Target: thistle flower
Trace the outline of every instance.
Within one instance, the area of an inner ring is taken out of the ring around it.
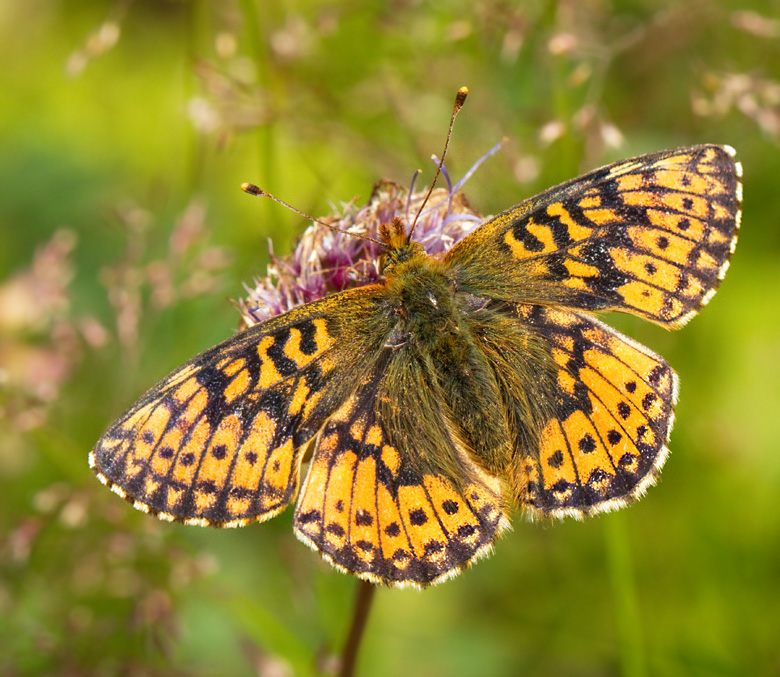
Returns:
[[[414,191],[414,179],[409,190],[390,180],[381,180],[375,184],[367,204],[359,208],[352,203],[343,204],[341,214],[332,215],[310,225],[300,238],[292,255],[276,257],[270,244],[271,261],[265,278],[256,279],[252,287],[245,286],[249,296],[236,302],[242,316],[242,328],[246,328],[298,306],[321,298],[331,293],[375,283],[382,278],[381,256],[382,246],[366,238],[379,239],[379,224],[392,222],[397,216],[409,225],[427,196],[427,190]],[[440,258],[458,241],[482,223],[483,217],[476,212],[459,189],[483,161],[497,152],[503,144],[498,144],[476,162],[461,180],[453,186],[446,169],[441,168],[448,187],[434,189],[417,221],[413,239],[421,243],[429,255]],[[333,230],[324,223],[339,229]]]

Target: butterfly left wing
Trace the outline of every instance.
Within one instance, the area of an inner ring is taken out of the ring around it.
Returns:
[[[491,548],[494,539],[509,525],[505,513],[505,483],[478,467],[461,447],[451,425],[435,377],[425,371],[406,346],[395,350],[388,348],[356,392],[334,413],[319,435],[308,475],[295,509],[295,534],[338,568],[368,580],[396,586],[422,587],[451,577]]]
[[[89,463],[101,481],[139,509],[164,519],[209,526],[237,526],[270,518],[284,509],[296,494],[303,450],[329,416],[357,386],[361,373],[370,367],[385,339],[384,332],[390,329],[380,308],[383,291],[376,285],[355,289],[316,301],[259,324],[202,353],[164,378],[111,426],[90,453]]]
[[[672,328],[681,326],[709,300],[724,275],[736,241],[741,205],[741,166],[733,160],[734,150],[726,146],[703,145],[658,152],[615,163],[550,189],[494,217],[453,247],[446,257],[461,290],[479,296],[518,302],[552,304],[593,311],[614,310],[632,313]]]

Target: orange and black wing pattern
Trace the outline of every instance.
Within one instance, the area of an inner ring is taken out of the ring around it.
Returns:
[[[481,296],[519,302],[561,305],[590,311],[617,310],[632,313],[669,327],[680,327],[709,300],[726,271],[736,241],[741,205],[741,166],[733,160],[734,152],[729,146],[703,145],[658,152],[611,164],[549,190],[493,218],[455,246],[445,258],[455,270],[462,290]]]
[[[299,538],[320,552],[336,567],[372,581],[398,586],[423,586],[447,579],[490,550],[495,537],[509,525],[505,511],[506,484],[478,467],[464,452],[446,422],[447,409],[437,392],[436,379],[404,351],[387,350],[358,390],[339,408],[321,431],[295,514],[295,531]],[[402,387],[415,382],[419,389]]]
[[[673,422],[673,409],[677,396],[677,376],[663,358],[586,314],[540,306],[518,305],[510,309],[518,321],[548,341],[556,373],[552,394],[553,408],[547,421],[543,422],[538,448],[518,454],[514,480],[518,502],[534,516],[577,517],[619,508],[638,497],[653,483],[668,454],[667,443]]]
[[[163,519],[208,526],[236,526],[267,519],[284,509],[297,492],[303,450],[327,419],[356,388],[362,370],[368,369],[384,339],[375,305],[380,291],[377,287],[366,287],[335,295],[259,324],[202,353],[167,376],[112,425],[90,453],[90,464],[100,480],[139,509]],[[364,317],[372,317],[373,333],[354,332]]]
[[[677,377],[664,359],[592,317],[591,311],[626,311],[673,329],[682,325],[711,298],[724,274],[736,242],[742,198],[741,169],[728,146],[704,145],[658,152],[609,165],[547,191],[491,219],[453,247],[443,260],[434,260],[406,237],[400,220],[384,240],[389,262],[382,283],[331,295],[254,326],[191,360],[157,384],[109,428],[90,454],[90,464],[100,480],[139,509],[167,520],[209,526],[239,526],[275,516],[296,498],[305,449],[315,439],[313,455],[294,515],[295,534],[338,568],[371,581],[397,586],[424,586],[451,577],[485,553],[508,524],[506,513],[512,499],[534,517],[579,517],[621,507],[652,485],[665,459],[677,393]]]

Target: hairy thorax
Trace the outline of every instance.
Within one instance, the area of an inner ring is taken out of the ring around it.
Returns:
[[[393,307],[397,319],[396,331],[404,335],[405,340],[410,340],[426,351],[436,350],[437,345],[446,337],[459,334],[459,315],[454,303],[454,291],[441,263],[422,254],[399,264],[388,271],[388,285],[390,289]]]
[[[503,414],[502,397],[496,375],[476,343],[475,329],[479,324],[480,308],[469,295],[459,293],[446,265],[421,252],[390,266],[386,269],[387,282],[396,323],[388,346],[404,351],[428,373],[448,405],[450,422],[464,445],[480,465],[494,472],[506,467],[511,451],[511,435]]]

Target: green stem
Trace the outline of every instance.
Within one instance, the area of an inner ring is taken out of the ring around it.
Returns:
[[[647,669],[637,590],[635,580],[626,518],[621,512],[603,520],[605,526],[606,552],[613,595],[620,650],[621,672],[624,677],[645,677]]]

